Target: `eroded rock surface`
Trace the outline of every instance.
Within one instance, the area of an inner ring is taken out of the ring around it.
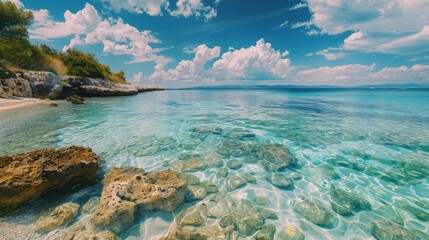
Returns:
[[[169,170],[147,173],[142,169],[131,167],[125,167],[123,168],[114,168],[107,174],[103,182],[103,189],[100,206],[91,218],[91,222],[97,227],[101,229],[108,229],[118,233],[130,227],[133,222],[136,211],[143,212],[153,210],[162,210],[170,212],[174,211],[180,204],[182,204],[187,193],[187,181],[180,178],[180,173],[175,171]]]
[[[429,237],[424,237],[424,233],[420,233],[414,232],[404,227],[391,222],[386,220],[381,220],[377,221],[374,221],[371,225],[371,232],[373,236],[379,240],[405,239],[410,240],[425,240],[429,239]]]
[[[38,220],[34,229],[38,232],[48,232],[71,223],[78,214],[80,207],[80,205],[76,203],[66,203],[54,209],[49,215],[42,217]]]
[[[74,146],[57,150],[51,149],[45,149],[19,154],[12,156],[0,156],[0,214],[16,209],[22,203],[56,189],[76,190],[83,187],[96,183],[98,180],[98,171],[100,158],[89,148]]]
[[[294,210],[302,215],[304,218],[313,223],[320,226],[329,227],[334,226],[336,223],[336,219],[334,215],[328,210],[324,207],[317,204],[309,200],[304,200],[293,207]]]

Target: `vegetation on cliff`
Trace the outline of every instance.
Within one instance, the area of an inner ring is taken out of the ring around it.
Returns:
[[[91,54],[87,54],[75,49],[70,49],[65,52],[59,52],[45,44],[37,45],[31,44],[28,38],[28,34],[27,27],[31,25],[33,20],[33,16],[32,12],[19,8],[12,2],[0,2],[0,78],[4,78],[8,77],[7,72],[15,73],[22,69],[40,71],[48,71],[53,72],[59,75],[70,75],[84,77],[99,78],[118,83],[126,83],[125,74],[122,70],[116,73],[112,72],[109,66],[102,64]]]

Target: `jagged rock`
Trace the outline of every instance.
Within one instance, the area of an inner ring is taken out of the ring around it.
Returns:
[[[66,203],[56,208],[47,216],[39,218],[35,226],[35,230],[38,232],[48,232],[71,223],[78,214],[80,207],[80,205],[76,203]]]
[[[180,173],[175,171],[167,170],[157,172],[145,173],[143,169],[131,167],[125,167],[123,168],[114,168],[107,174],[103,182],[103,191],[100,206],[96,212],[91,216],[91,222],[97,227],[103,229],[108,229],[118,233],[130,227],[134,220],[134,215],[136,211],[143,212],[154,210],[174,211],[183,201],[187,193],[187,181],[180,178]]]
[[[93,213],[99,205],[100,203],[101,198],[99,197],[93,197],[87,201],[82,207],[82,211],[86,213]]]
[[[49,107],[58,107],[58,104],[54,103],[51,103],[50,102]]]
[[[267,198],[262,196],[258,196],[253,198],[253,202],[254,202],[258,205],[265,206],[270,204],[272,202]]]
[[[84,104],[85,99],[77,95],[73,95],[73,96],[67,98],[66,100],[72,103],[73,104]]]
[[[386,220],[378,220],[380,221],[376,221],[372,222],[371,227],[370,227],[372,235],[379,240],[405,239],[410,240],[414,240],[429,239],[427,236],[424,239],[423,235],[417,234],[404,227],[388,221]]]
[[[256,235],[255,236],[255,240],[273,240],[276,229],[274,225],[275,224],[267,224],[263,226],[262,230],[258,231]]]
[[[236,160],[231,160],[227,162],[226,165],[229,168],[233,170],[236,170],[241,168],[242,167],[242,163]]]
[[[182,179],[186,180],[189,186],[190,185],[196,185],[200,183],[200,179],[193,175],[184,173],[182,173],[178,176]]]
[[[243,187],[247,185],[247,183],[243,178],[235,176],[236,177],[227,178],[226,181],[226,186],[228,190],[228,191],[232,191]]]
[[[280,240],[303,240],[305,239],[305,235],[296,227],[291,225],[286,227],[280,231],[278,236]]]
[[[204,158],[204,162],[210,167],[223,167],[224,164],[222,160],[219,156],[218,154],[214,153],[210,153]]]
[[[19,154],[12,156],[0,156],[0,214],[13,210],[23,203],[55,189],[75,190],[98,182],[98,171],[100,158],[89,148],[73,146],[72,147],[64,148],[58,150],[50,149],[45,149]]]
[[[309,200],[305,200],[301,202],[296,204],[293,208],[293,210],[297,212],[303,216],[304,218],[317,225],[326,227],[333,226],[336,224],[336,219],[332,213],[328,210],[325,208]]]
[[[281,173],[271,173],[273,174],[268,174],[265,178],[273,185],[281,189],[289,189],[294,187],[293,181],[286,176],[285,174]]]
[[[332,199],[333,201],[331,205],[334,211],[340,214],[345,215],[350,214],[352,210],[353,211],[370,211],[371,209],[371,204],[365,199],[354,193],[350,193],[340,189],[336,189],[332,188],[331,193]]]
[[[199,204],[201,205],[194,206],[186,209],[180,212],[176,217],[176,221],[177,225],[182,227],[185,226],[204,226],[207,222],[207,212],[208,210],[206,205],[204,204]]]

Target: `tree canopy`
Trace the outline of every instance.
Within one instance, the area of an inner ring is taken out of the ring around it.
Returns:
[[[32,23],[33,19],[33,15],[31,11],[27,11],[21,8],[19,8],[13,3],[8,1],[6,2],[0,2],[0,37],[8,39],[28,39],[28,34],[27,27]]]

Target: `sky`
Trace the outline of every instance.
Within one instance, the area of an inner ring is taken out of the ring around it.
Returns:
[[[183,87],[209,85],[330,85],[345,86],[414,83],[429,83],[429,13],[429,0],[423,0],[249,0],[30,0],[8,0],[33,12],[35,19],[29,30],[31,41],[36,44],[45,43],[61,51],[73,48],[94,54],[103,64],[109,64],[114,71],[125,70],[128,82],[167,87]]]

